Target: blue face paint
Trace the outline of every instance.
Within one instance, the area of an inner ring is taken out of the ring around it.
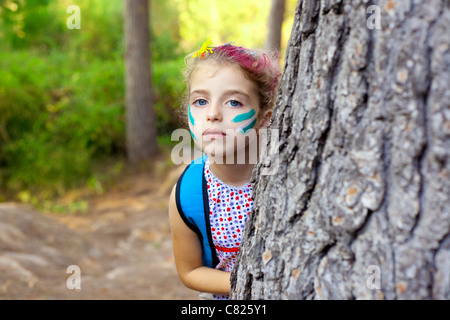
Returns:
[[[241,129],[241,132],[244,134],[249,130],[253,128],[255,126],[257,119],[255,118],[250,124],[245,127]]]
[[[189,105],[189,119],[193,127],[195,124],[195,120],[192,115],[191,112],[191,105]],[[190,128],[190,132],[192,137],[196,142],[197,140],[197,139],[193,133],[191,129]]]
[[[197,140],[197,139],[193,133],[191,129],[190,132],[190,133],[192,137],[196,142]]]
[[[256,113],[257,112],[253,109],[247,113],[242,114],[235,117],[232,121],[233,122],[241,122],[252,118]]]
[[[191,105],[189,105],[189,119],[193,126],[195,125],[195,120],[192,115],[191,110]]]
[[[234,122],[239,122],[246,121],[241,125],[235,130],[242,132],[240,133],[245,134],[251,129],[254,128],[255,125],[257,121],[256,112],[253,108],[252,110],[246,113],[237,116],[231,121]]]

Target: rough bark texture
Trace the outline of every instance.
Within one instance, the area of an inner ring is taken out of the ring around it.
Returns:
[[[128,160],[132,163],[147,159],[157,153],[156,127],[155,124],[155,113],[153,109],[153,101],[151,85],[150,52],[149,7],[149,0],[125,0],[125,32],[126,54],[125,60],[126,70],[126,139]]]
[[[290,41],[287,49],[285,70],[271,127],[279,129],[280,142],[275,152],[264,154],[253,173],[255,207],[246,227],[240,253],[232,275],[232,299],[450,299],[450,161],[450,55],[448,29],[450,22],[449,0],[422,1],[354,1],[299,1]],[[371,4],[380,7],[381,30],[367,28],[367,9]],[[279,162],[275,175],[261,175],[262,171]],[[381,280],[378,288],[374,276]]]

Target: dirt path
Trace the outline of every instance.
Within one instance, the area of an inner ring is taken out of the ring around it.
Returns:
[[[0,203],[0,299],[199,299],[195,292],[184,287],[178,279],[173,258],[170,230],[167,217],[167,201],[170,188],[183,168],[175,168],[163,174],[165,180],[155,179],[155,172],[146,174],[141,173],[127,177],[104,195],[90,199],[88,213],[81,215],[44,215],[29,207],[13,203]],[[66,272],[69,265],[77,265],[80,269],[81,290],[68,289],[67,280],[72,275]]]

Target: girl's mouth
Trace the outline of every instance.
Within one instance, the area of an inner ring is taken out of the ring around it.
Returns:
[[[226,134],[221,131],[222,130],[214,129],[207,129],[203,132],[203,136],[210,138],[212,138],[216,139],[225,137]]]

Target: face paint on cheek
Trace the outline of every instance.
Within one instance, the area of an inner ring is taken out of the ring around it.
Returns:
[[[195,120],[192,115],[191,110],[191,105],[189,105],[189,119],[193,127],[195,124]]]
[[[256,112],[253,108],[252,110],[246,113],[242,114],[239,115],[235,117],[232,121],[233,122],[240,122],[251,119],[252,118],[255,116]]]
[[[256,112],[253,108],[252,110],[246,113],[237,116],[231,121],[234,122],[243,122],[243,124],[236,128],[236,131],[240,131],[242,134],[246,134],[247,130],[253,129],[257,121]]]
[[[195,141],[197,141],[197,139],[193,133],[191,129],[190,132],[190,133],[192,137],[194,140]]]
[[[257,121],[257,120],[256,116],[255,119],[249,123],[249,124],[242,128],[241,129],[242,125],[239,129],[242,133],[243,134],[245,134],[248,130],[253,129]]]
[[[191,105],[189,105],[189,119],[190,123],[192,126],[193,128],[195,125],[195,120],[192,115],[191,110]],[[192,137],[196,142],[197,140],[197,139],[192,131],[191,126],[189,126],[190,128],[190,132]]]

